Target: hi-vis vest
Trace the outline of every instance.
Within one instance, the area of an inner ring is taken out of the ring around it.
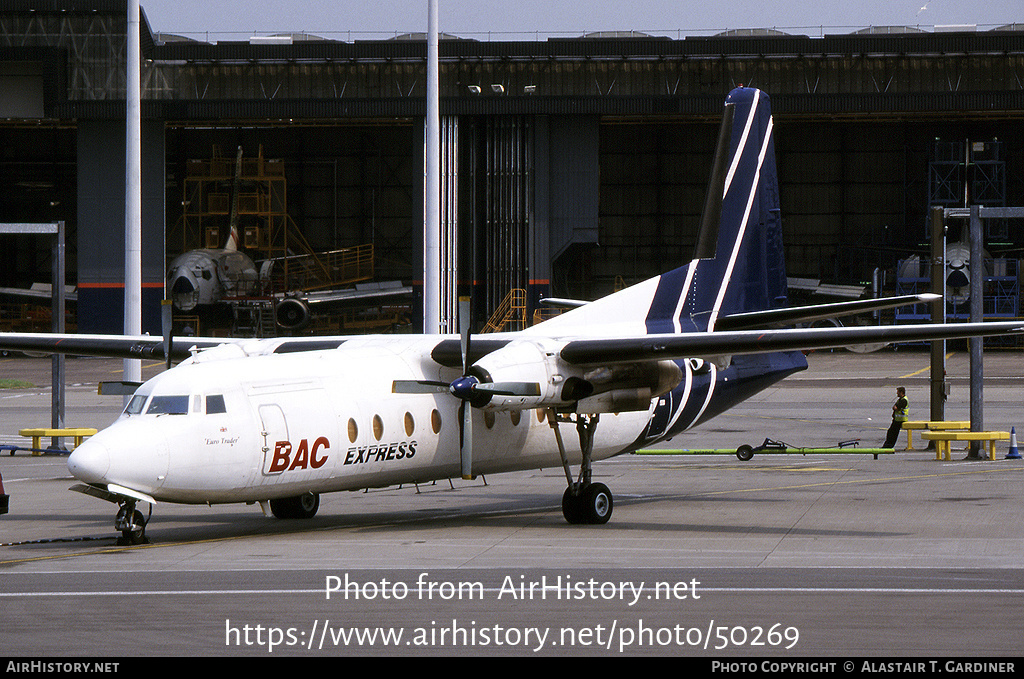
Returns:
[[[901,401],[903,401],[905,405],[901,408],[897,407],[894,411],[893,420],[903,422],[909,420],[909,400],[903,397],[897,401],[897,405]]]

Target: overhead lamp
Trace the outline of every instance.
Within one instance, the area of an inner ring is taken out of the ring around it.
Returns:
[[[468,88],[469,91],[474,94],[480,94],[481,90],[480,86],[476,85],[469,85]]]
[[[504,93],[504,86],[501,84],[492,84],[491,87],[492,91],[496,94],[500,94]]]

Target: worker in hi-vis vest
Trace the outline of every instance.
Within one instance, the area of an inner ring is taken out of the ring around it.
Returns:
[[[894,448],[899,434],[902,429],[903,423],[909,419],[909,404],[904,387],[896,387],[896,393],[897,397],[892,407],[892,422],[888,430],[885,442],[882,447],[885,448]]]

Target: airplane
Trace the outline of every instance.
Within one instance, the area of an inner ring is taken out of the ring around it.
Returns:
[[[187,251],[176,257],[168,266],[167,285],[173,307],[180,312],[205,312],[208,321],[223,323],[227,309],[225,303],[232,299],[262,295],[272,300],[274,307],[274,318],[278,327],[289,332],[297,332],[305,329],[319,310],[357,304],[378,303],[391,297],[408,297],[412,295],[412,287],[403,285],[397,281],[358,283],[349,288],[310,291],[298,290],[268,293],[271,266],[287,257],[263,260],[259,268],[251,257],[237,247],[239,239],[237,228],[232,226],[224,248],[200,248]],[[340,251],[321,253],[329,257]]]
[[[239,218],[239,197],[241,180],[243,148],[239,147],[237,152],[230,210],[227,240],[222,248],[201,248],[187,251],[176,257],[168,266],[167,285],[173,306],[182,312],[195,311],[197,307],[208,308],[223,301],[225,297],[242,297],[251,295],[266,282],[267,275],[261,276],[252,259],[239,249],[240,240],[238,228]]]
[[[740,87],[728,94],[694,258],[675,269],[521,331],[480,335],[471,334],[468,300],[460,300],[459,333],[256,339],[191,338],[166,347],[160,338],[93,335],[0,334],[0,347],[90,355],[185,359],[139,386],[117,421],[76,447],[66,462],[79,491],[118,504],[114,525],[122,545],[147,542],[146,530],[156,503],[256,503],[280,519],[309,519],[317,513],[322,493],[561,466],[567,476],[561,511],[570,524],[604,524],[615,507],[612,491],[594,477],[593,464],[681,434],[807,366],[804,350],[877,342],[914,341],[1024,332],[1022,322],[808,328],[787,327],[811,319],[937,299],[927,295],[788,308],[769,96],[757,89]],[[574,426],[579,445],[567,445],[562,429]],[[138,503],[150,505],[145,517]]]
[[[280,291],[271,289],[271,271],[273,267],[289,261],[307,259],[305,255],[288,255],[260,260],[259,265],[247,254],[241,250],[239,197],[242,183],[242,165],[243,149],[239,146],[237,153],[226,241],[221,248],[199,248],[186,251],[173,259],[168,267],[166,279],[170,300],[175,310],[202,315],[207,323],[222,325],[229,319],[230,302],[257,295],[272,300],[276,325],[285,331],[294,332],[304,330],[313,319],[315,309],[321,310],[343,305],[364,304],[369,300],[412,295],[412,287],[393,282],[359,284],[352,288]],[[348,252],[344,250],[318,253],[327,259]]]
[[[237,247],[238,235],[236,229],[232,228],[226,245],[222,248],[200,248],[187,251],[173,259],[168,267],[167,286],[172,303],[177,310],[184,312],[194,311],[198,307],[219,304],[227,297],[245,297],[253,295],[265,279],[261,277],[253,260]]]

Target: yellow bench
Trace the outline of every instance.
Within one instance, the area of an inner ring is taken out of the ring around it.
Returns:
[[[947,461],[951,459],[950,441],[975,441],[988,442],[989,459],[995,460],[995,440],[1010,440],[1010,432],[987,431],[983,432],[961,431],[926,431],[921,434],[924,439],[936,441],[936,460],[946,459]]]
[[[970,421],[905,421],[901,428],[907,432],[907,446],[906,450],[913,450],[913,430],[926,430],[930,431],[941,430],[970,430]]]
[[[19,431],[20,436],[32,437],[32,443],[33,455],[41,455],[41,438],[46,437],[73,437],[75,442],[75,447],[80,445],[86,436],[91,436],[97,434],[97,429],[93,428],[26,428]]]

